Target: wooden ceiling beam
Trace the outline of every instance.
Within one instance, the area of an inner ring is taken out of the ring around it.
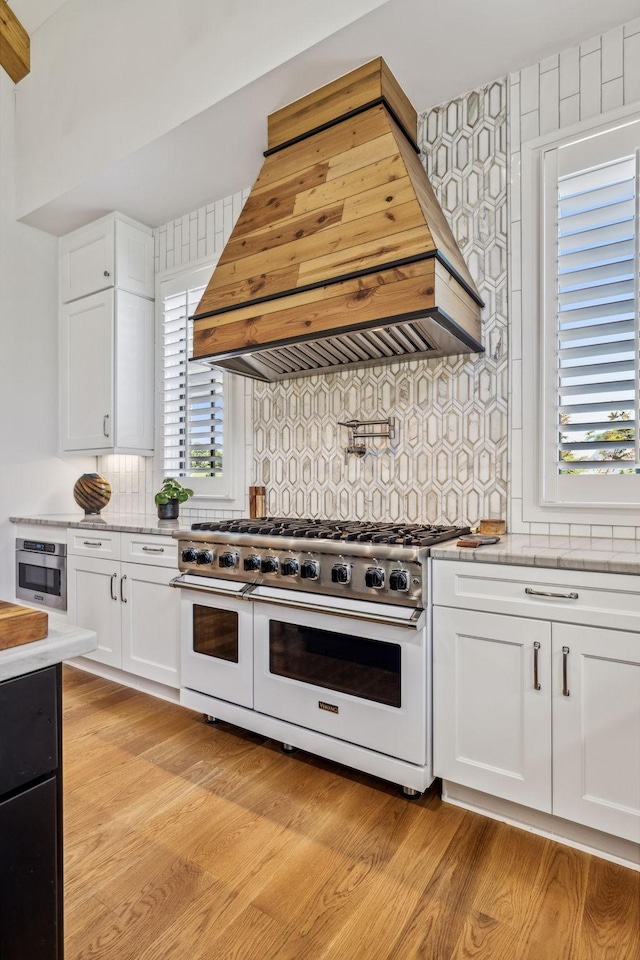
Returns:
[[[30,72],[30,39],[27,32],[10,8],[6,0],[0,0],[0,65],[16,84]]]

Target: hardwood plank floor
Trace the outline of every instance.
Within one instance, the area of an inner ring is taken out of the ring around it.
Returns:
[[[64,737],[66,960],[430,960],[640,960],[640,874],[442,802],[433,789],[415,802],[406,801],[392,785],[305,754],[285,755],[274,742],[225,724],[209,728],[198,714],[65,666],[64,675]]]

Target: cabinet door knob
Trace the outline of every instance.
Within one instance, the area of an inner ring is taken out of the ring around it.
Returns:
[[[127,578],[128,577],[124,574],[121,578],[120,583],[120,598],[123,603],[127,603],[128,602],[124,595],[124,582]]]
[[[109,277],[110,276],[110,272],[106,270],[105,269],[104,274],[105,277]]]

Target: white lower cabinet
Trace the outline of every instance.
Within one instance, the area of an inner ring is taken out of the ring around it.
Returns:
[[[165,556],[154,556],[151,552],[145,563],[120,561],[119,534],[112,534],[113,557],[69,553],[68,562],[68,609],[71,622],[95,631],[98,639],[98,650],[85,656],[96,661],[177,689],[179,685],[179,593],[169,586],[171,579],[177,575],[177,560],[174,565],[175,541],[163,544],[161,537],[147,537],[149,551],[167,550]],[[134,555],[141,538],[123,534],[122,556]],[[104,549],[105,538],[95,538],[96,545],[101,541]]]
[[[629,632],[553,623],[554,723],[553,746],[553,813],[559,816],[640,843],[640,635]]]
[[[434,771],[437,776],[540,810],[551,812],[551,625],[535,620],[455,609],[435,607],[433,624],[434,690]]]
[[[597,622],[601,615],[598,596],[607,604],[610,593],[618,596],[616,618],[628,625],[627,606],[637,602],[637,578],[580,573],[572,584],[569,571],[543,571],[547,583],[530,586],[526,570],[478,563],[434,562],[434,601],[452,598],[461,584],[475,582],[462,607],[435,606],[433,611],[434,773],[447,780],[640,844],[640,632],[566,622],[573,616]],[[488,589],[494,592],[493,606],[509,610],[521,595],[527,598],[529,617],[486,611]],[[580,608],[589,596],[597,598],[588,608]],[[529,596],[541,599],[538,609],[528,601]],[[485,610],[473,610],[474,597]],[[504,585],[504,600],[500,594],[500,580]]]

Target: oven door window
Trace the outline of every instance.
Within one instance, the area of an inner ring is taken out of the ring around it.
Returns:
[[[196,653],[217,659],[239,663],[238,628],[238,616],[237,612],[193,603],[193,648]]]
[[[36,591],[43,594],[47,594],[57,596],[61,596],[61,570],[37,565],[24,562],[19,562],[18,567],[18,582],[20,587],[27,590]]]
[[[398,644],[376,641],[285,622],[269,621],[269,664],[271,673],[280,676],[395,707],[401,707],[401,648]]]

